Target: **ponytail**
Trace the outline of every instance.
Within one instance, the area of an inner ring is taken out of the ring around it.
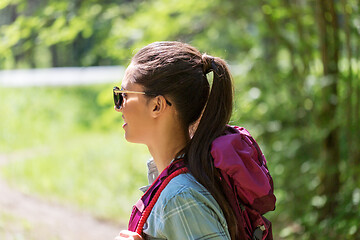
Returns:
[[[212,157],[210,152],[212,143],[214,139],[222,135],[226,129],[226,125],[229,121],[231,116],[233,103],[233,88],[232,79],[226,64],[222,59],[204,54],[202,57],[203,67],[203,71],[205,75],[212,71],[213,73],[213,81],[208,100],[197,128],[188,146],[187,157],[187,162],[189,170],[192,174],[212,195],[221,207],[225,216],[228,226],[230,234],[232,239],[236,239],[237,231],[236,216],[222,191],[223,187],[221,183],[219,174],[214,166]]]

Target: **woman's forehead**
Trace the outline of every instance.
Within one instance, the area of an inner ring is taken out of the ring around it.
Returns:
[[[133,65],[129,65],[125,72],[124,77],[122,81],[121,87],[125,89],[126,89],[131,85],[134,83],[135,83],[134,78],[135,69]]]
[[[140,84],[136,83],[135,76],[137,69],[132,65],[128,65],[130,66],[126,69],[124,77],[121,84],[121,88],[125,90],[139,91],[143,91],[144,87]]]

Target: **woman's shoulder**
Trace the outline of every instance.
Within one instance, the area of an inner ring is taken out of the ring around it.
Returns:
[[[211,195],[206,188],[202,185],[194,178],[192,174],[188,173],[184,173],[177,176],[172,179],[164,189],[162,193],[161,192],[162,197],[166,197],[167,199],[175,197],[179,195],[198,195],[211,196]]]
[[[175,205],[180,202],[192,202],[199,206],[205,206],[206,208],[210,208],[214,211],[221,213],[220,207],[216,201],[207,189],[202,185],[189,173],[185,173],[177,176],[171,180],[161,193],[156,205],[163,209],[167,208],[171,209]]]

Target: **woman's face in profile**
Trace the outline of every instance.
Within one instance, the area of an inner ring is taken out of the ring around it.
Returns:
[[[130,93],[123,93],[123,102],[121,107],[118,111],[122,113],[122,117],[125,123],[122,126],[125,132],[125,137],[127,141],[135,143],[146,143],[148,139],[151,135],[149,130],[152,128],[151,108],[148,100],[146,96],[142,94]],[[131,79],[132,79],[132,72],[137,70],[131,64],[126,71],[125,76],[122,82],[121,86],[123,90],[126,90],[143,92],[144,90],[142,85],[134,83]]]

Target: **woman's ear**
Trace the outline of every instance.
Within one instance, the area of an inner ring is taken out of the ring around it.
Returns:
[[[162,96],[161,95],[154,97],[152,100],[152,115],[155,119],[156,118],[162,114],[168,106],[166,102],[166,99]]]

